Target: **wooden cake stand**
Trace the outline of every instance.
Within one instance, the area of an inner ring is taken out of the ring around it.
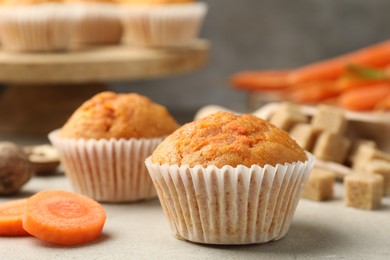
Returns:
[[[122,81],[146,79],[173,75],[192,71],[200,68],[207,63],[209,46],[208,41],[200,40],[188,47],[171,49],[141,48],[123,45],[89,48],[63,53],[11,53],[0,50],[0,83],[9,86],[0,93],[0,133],[10,134],[29,133],[45,133],[63,124],[72,111],[84,101],[96,93],[106,89],[104,83]]]

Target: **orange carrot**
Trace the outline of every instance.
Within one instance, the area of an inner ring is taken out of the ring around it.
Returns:
[[[62,191],[43,191],[34,195],[27,200],[25,210],[23,216],[23,228],[32,235],[42,240],[53,243],[64,245],[73,245],[82,244],[97,239],[100,235],[105,222],[106,216],[104,208],[97,202],[83,195]]]
[[[347,66],[351,64],[356,64],[361,66],[376,67],[381,67],[390,64],[390,41],[386,41],[381,43],[370,46],[335,58],[325,60],[302,67],[292,71],[288,77],[288,82],[292,84],[322,80],[332,80],[336,79],[343,74],[347,70]]]
[[[246,72],[242,72],[237,74],[233,76],[231,80],[231,84],[235,87],[240,89],[251,90],[277,90],[285,88],[288,86],[287,80],[287,76],[290,71],[248,71]]]
[[[284,97],[291,101],[298,103],[317,103],[327,99],[332,98],[338,96],[340,92],[334,82],[323,81],[325,82],[316,82],[304,83],[295,85],[290,88],[284,93]]]
[[[390,111],[390,95],[387,95],[387,96],[380,100],[376,105],[374,109],[379,110],[386,110]]]
[[[30,235],[23,229],[22,222],[22,216],[26,203],[26,199],[16,200],[7,202],[0,205],[0,236],[23,236]]]
[[[386,84],[378,84],[378,85],[361,88],[353,89],[345,92],[339,97],[338,104],[342,107],[346,109],[359,111],[372,110],[377,104],[379,102],[385,98],[386,96],[390,95],[390,85]]]
[[[390,79],[382,79],[374,80],[370,79],[356,78],[342,77],[336,81],[336,84],[340,90],[341,91],[343,92],[352,89],[354,89],[362,87],[366,87],[381,84],[385,84],[390,83]]]

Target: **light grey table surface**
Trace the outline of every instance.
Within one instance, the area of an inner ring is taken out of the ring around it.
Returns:
[[[343,189],[341,184],[337,184],[335,201],[321,203],[304,200],[300,201],[293,223],[286,237],[280,241],[257,245],[237,246],[206,246],[178,240],[171,235],[168,223],[157,200],[128,204],[103,204],[107,212],[107,220],[101,237],[95,242],[81,246],[73,247],[65,247],[50,245],[32,237],[0,237],[0,259],[171,259],[390,259],[390,197],[384,198],[382,208],[375,211],[366,211],[345,207],[342,198]],[[42,177],[35,177],[27,184],[23,188],[18,198],[28,196],[45,189],[55,189],[72,190],[68,180],[61,175]],[[16,197],[0,197],[1,203]]]

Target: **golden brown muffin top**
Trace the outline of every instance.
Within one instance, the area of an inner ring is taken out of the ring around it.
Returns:
[[[195,1],[193,0],[121,0],[123,3],[133,5],[156,5],[173,4],[181,4],[192,3]]]
[[[73,114],[62,128],[60,133],[60,137],[69,138],[102,139],[108,139],[113,138],[118,139],[123,138],[127,139],[132,138],[151,138],[164,136],[170,134],[180,126],[177,123],[171,116],[165,107],[155,103],[146,97],[134,93],[126,94],[118,94],[111,92],[103,92],[96,95],[81,105]]]
[[[210,165],[214,165],[220,168],[227,164],[233,167],[242,165],[249,167],[253,165],[258,165],[262,167],[266,164],[272,165],[288,163],[307,160],[305,152],[286,132],[263,120],[253,115],[248,114],[240,116],[225,112],[219,112],[184,125],[169,136],[159,145],[152,155],[151,159],[153,163],[173,165],[188,165],[192,167],[199,165],[206,167]]]

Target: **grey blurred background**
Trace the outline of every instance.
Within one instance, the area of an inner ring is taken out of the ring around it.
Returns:
[[[129,92],[138,92],[166,106],[182,121],[188,121],[200,107],[210,104],[219,104],[240,111],[246,111],[246,95],[242,92],[229,88],[228,79],[234,72],[249,69],[290,68],[325,58],[341,54],[389,38],[390,32],[390,0],[239,0],[208,0],[209,10],[201,36],[211,41],[210,63],[206,67],[198,71],[174,77],[132,82],[118,83],[113,88],[118,91]]]
[[[147,96],[156,102],[166,106],[180,123],[191,121],[197,110],[206,105],[213,104],[221,105],[240,112],[251,112],[247,108],[247,96],[244,92],[232,89],[228,83],[231,75],[242,70],[291,68],[345,53],[390,38],[390,0],[230,0],[206,0],[210,8],[200,37],[210,40],[211,45],[209,65],[200,70],[178,76],[139,81],[110,83],[110,88],[119,92],[137,92]],[[57,86],[45,86],[49,93],[42,91],[43,85],[37,97],[47,102],[40,102],[29,95],[36,92],[34,87],[14,92],[13,98],[4,94],[9,88],[0,87],[0,139],[14,134],[37,134],[44,138],[49,131],[62,126],[72,111],[87,99],[79,93],[86,90],[86,86],[55,85]],[[89,91],[95,93],[101,91],[104,87],[90,86]],[[9,109],[9,102],[13,103],[14,110]],[[57,93],[54,89],[63,89]],[[28,110],[31,115],[25,115]]]

